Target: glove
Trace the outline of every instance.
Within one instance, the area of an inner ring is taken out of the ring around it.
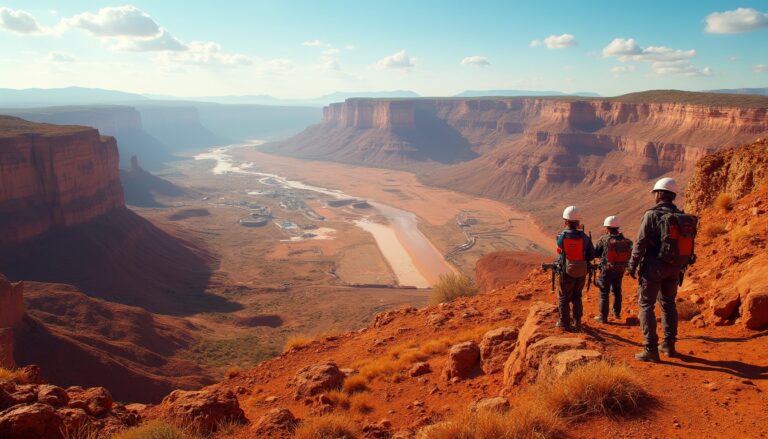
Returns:
[[[637,279],[637,268],[635,267],[631,267],[633,268],[629,268],[628,272],[629,276],[633,279]]]

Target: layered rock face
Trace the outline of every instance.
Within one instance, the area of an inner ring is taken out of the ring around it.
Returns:
[[[14,349],[14,337],[13,330],[21,321],[24,315],[23,283],[11,284],[4,276],[0,275],[0,367],[9,368],[15,366],[13,353]]]
[[[73,226],[87,222],[116,208],[124,206],[124,199],[118,171],[118,153],[115,138],[100,136],[97,130],[84,127],[35,124],[11,117],[0,117],[0,247],[13,246],[57,228]]]
[[[700,99],[676,104],[677,95],[670,91],[669,102],[655,100],[631,102],[619,99],[525,98],[378,100],[352,99],[327,107],[321,124],[310,128],[297,137],[273,146],[272,151],[309,158],[318,158],[377,166],[408,168],[432,163],[457,164],[432,172],[428,179],[432,183],[501,198],[547,195],[567,185],[628,183],[647,180],[665,174],[688,174],[698,160],[710,152],[742,142],[750,141],[768,131],[768,105],[741,106],[733,102],[702,104]]]

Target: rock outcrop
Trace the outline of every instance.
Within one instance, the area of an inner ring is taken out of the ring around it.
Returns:
[[[14,351],[14,329],[21,321],[24,315],[24,301],[23,294],[24,284],[21,282],[14,284],[10,283],[5,277],[0,274],[0,367],[10,368],[15,366],[13,351]]]
[[[295,398],[299,399],[303,397],[318,395],[320,393],[337,389],[341,387],[344,381],[345,377],[335,363],[329,362],[327,363],[314,365],[303,368],[298,372],[294,380],[295,390]]]
[[[468,378],[478,366],[480,359],[480,348],[474,341],[468,341],[451,346],[448,352],[448,358],[443,370],[442,376],[446,379],[461,379]]]
[[[217,391],[213,390],[193,391],[183,391],[177,390],[168,395],[162,402],[159,407],[167,417],[191,426],[204,433],[215,432],[223,422],[243,422],[245,417],[237,398],[232,391]]]
[[[53,229],[83,224],[114,209],[124,206],[124,200],[118,172],[118,154],[115,138],[100,136],[96,129],[76,126],[58,126],[31,123],[17,118],[0,116],[0,247],[12,246],[41,235]]]

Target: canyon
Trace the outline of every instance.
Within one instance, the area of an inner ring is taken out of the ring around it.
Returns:
[[[550,204],[573,198],[595,213],[587,219],[593,221],[620,210],[634,218],[641,212],[628,199],[642,184],[662,175],[671,175],[685,181],[696,162],[710,152],[748,142],[768,133],[768,98],[669,91],[652,91],[610,98],[545,97],[495,98],[352,99],[325,107],[322,122],[287,140],[266,145],[266,151],[309,159],[325,160],[415,171],[425,183],[526,205],[547,217],[555,213]],[[554,222],[544,219],[544,224],[553,230]],[[616,205],[618,210],[606,209],[605,205]]]

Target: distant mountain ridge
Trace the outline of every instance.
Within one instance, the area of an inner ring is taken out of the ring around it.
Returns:
[[[538,96],[573,96],[596,97],[600,97],[599,93],[589,92],[579,92],[567,93],[559,91],[543,91],[527,90],[505,89],[497,89],[495,90],[466,90],[454,96],[457,97],[507,97]]]
[[[740,94],[761,95],[768,95],[768,87],[763,87],[761,88],[747,88],[727,89],[723,89],[709,90],[709,92],[714,93]]]

